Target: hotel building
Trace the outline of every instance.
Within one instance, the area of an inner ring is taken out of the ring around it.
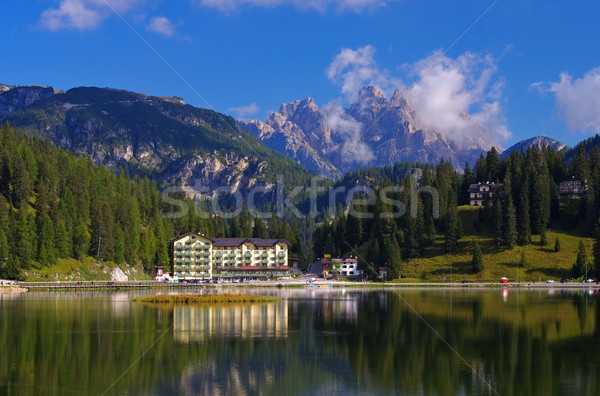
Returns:
[[[209,238],[199,233],[187,233],[171,240],[173,275],[182,280],[198,280],[228,278],[279,278],[290,274],[288,263],[288,251],[291,244],[285,239],[235,238]]]

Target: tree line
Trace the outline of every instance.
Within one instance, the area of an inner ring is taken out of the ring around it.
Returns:
[[[600,238],[599,223],[600,201],[600,149],[587,141],[579,144],[568,158],[549,147],[540,148],[533,146],[524,151],[513,151],[503,160],[495,148],[480,156],[472,169],[467,162],[462,175],[443,159],[437,166],[429,165],[423,167],[419,177],[401,167],[394,168],[405,171],[403,177],[387,172],[373,183],[369,198],[358,194],[342,208],[338,208],[335,216],[328,216],[316,230],[313,237],[314,255],[321,258],[326,253],[340,256],[355,254],[360,246],[367,253],[360,265],[374,276],[378,266],[386,266],[391,277],[400,276],[405,260],[421,256],[425,247],[434,243],[436,235],[443,236],[443,248],[448,254],[457,250],[457,241],[463,236],[463,226],[457,210],[458,205],[469,205],[469,188],[471,184],[494,182],[496,187],[480,210],[476,226],[481,231],[492,235],[500,248],[508,249],[532,243],[532,235],[540,235],[541,244],[548,244],[546,233],[549,227],[578,232],[583,236],[597,237],[594,247],[594,266],[600,276]],[[571,179],[580,180],[587,188],[587,193],[576,199],[559,199],[558,184]],[[481,254],[479,246],[474,247],[473,269],[481,271]],[[412,212],[396,216],[380,215],[395,212],[400,206],[394,202],[402,202],[404,208],[413,208]],[[395,192],[383,197],[378,192],[396,186]],[[422,186],[432,186],[437,193],[433,194]],[[560,250],[560,241],[555,241],[555,250]],[[434,213],[436,205],[439,209],[439,214]]]
[[[146,272],[152,273],[157,266],[169,264],[169,239],[187,231],[201,232],[211,237],[254,237],[288,238],[295,250],[299,249],[298,229],[291,223],[276,218],[266,223],[261,218],[253,218],[245,208],[239,216],[228,222],[218,216],[207,214],[202,203],[180,197],[187,209],[183,215],[172,218],[165,217],[162,213],[172,212],[173,208],[163,197],[154,181],[137,176],[132,179],[121,168],[116,172],[102,166],[96,166],[90,158],[80,158],[50,144],[45,140],[20,134],[7,124],[0,128],[0,278],[24,279],[24,272],[35,266],[53,266],[59,259],[72,258],[82,260],[86,257],[122,264],[141,265]]]

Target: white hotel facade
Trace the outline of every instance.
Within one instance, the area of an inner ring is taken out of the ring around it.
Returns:
[[[209,238],[201,234],[191,232],[182,235],[171,240],[172,265],[173,275],[182,280],[200,280],[226,278],[278,278],[284,276],[289,276],[288,255],[290,244],[286,239],[234,238]]]

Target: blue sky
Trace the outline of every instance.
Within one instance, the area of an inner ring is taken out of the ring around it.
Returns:
[[[320,107],[329,103],[347,104],[355,100],[360,85],[375,84],[388,95],[399,87],[416,107],[424,122],[445,130],[450,139],[464,137],[462,113],[469,113],[473,120],[496,132],[497,142],[505,148],[518,140],[542,134],[573,144],[600,130],[600,5],[597,1],[529,0],[199,0],[10,0],[2,2],[0,83],[16,85],[42,84],[65,90],[77,86],[114,87],[154,95],[181,96],[191,105],[213,108],[240,118],[262,118],[285,102],[312,96]]]

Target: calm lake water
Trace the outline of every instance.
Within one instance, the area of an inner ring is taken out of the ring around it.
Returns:
[[[160,308],[132,302],[133,294],[119,292],[57,293],[32,293],[16,296],[0,296],[0,395],[423,395],[597,395],[600,391],[600,308],[598,295],[593,291],[491,289],[487,290],[465,289],[353,290],[332,289],[328,290],[261,290],[257,292],[279,294],[284,298],[280,303],[258,305]]]

